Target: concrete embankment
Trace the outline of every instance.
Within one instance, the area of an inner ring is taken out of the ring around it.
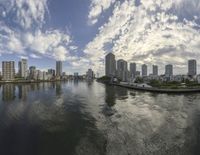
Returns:
[[[188,88],[182,89],[166,89],[152,88],[154,87],[150,88],[137,86],[122,84],[112,84],[114,85],[127,88],[141,91],[155,92],[158,93],[200,93],[200,88],[198,89],[186,89]]]

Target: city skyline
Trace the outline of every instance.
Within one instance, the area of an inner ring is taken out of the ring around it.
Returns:
[[[145,78],[145,77],[150,76],[159,77],[157,76],[163,75],[167,78],[170,79],[175,75],[185,75],[189,77],[193,77],[198,75],[198,67],[197,69],[198,61],[197,63],[196,59],[191,59],[187,61],[187,72],[186,72],[182,74],[177,74],[175,70],[174,72],[174,65],[172,64],[165,64],[165,66],[164,73],[160,73],[159,70],[159,65],[155,65],[155,64],[150,67],[147,64],[142,64],[140,67],[142,68],[138,70],[137,63],[133,62],[128,62],[123,59],[119,59],[117,60],[115,59],[115,55],[112,53],[108,53],[105,57],[105,76],[113,78],[114,77],[115,77],[123,81],[128,81],[129,78],[135,79],[138,76]],[[149,73],[149,67],[151,70]]]
[[[0,0],[0,56],[0,61],[7,60],[12,60],[16,61],[22,58],[27,58],[30,64],[38,64],[38,68],[45,70],[49,68],[53,68],[54,61],[59,60],[63,61],[63,70],[72,73],[77,72],[82,73],[89,68],[98,71],[102,76],[104,72],[104,58],[107,53],[112,52],[115,54],[117,59],[121,58],[129,62],[133,61],[140,65],[145,64],[149,65],[159,64],[159,72],[166,66],[163,64],[174,64],[174,70],[178,73],[185,73],[187,66],[185,62],[190,59],[200,60],[200,41],[200,20],[199,16],[200,2],[196,0],[177,0],[173,1],[155,0],[150,1],[144,0],[102,0],[101,2],[93,0],[86,0],[83,4],[82,0],[73,1],[73,0],[66,1],[62,0],[55,1],[45,0],[36,1],[32,0],[25,1],[9,0]],[[200,68],[200,63],[197,67]],[[0,69],[3,67],[0,64]]]

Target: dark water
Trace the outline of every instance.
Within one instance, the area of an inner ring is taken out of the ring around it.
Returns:
[[[0,155],[105,155],[179,155],[196,155],[200,154],[200,94],[176,95],[158,94],[134,91],[119,87],[109,86],[94,82],[92,83],[74,81],[63,83],[49,83],[22,85],[1,85],[0,90]]]

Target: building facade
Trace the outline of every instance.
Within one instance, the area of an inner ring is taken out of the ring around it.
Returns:
[[[56,75],[56,71],[53,69],[48,69],[48,74],[54,76]]]
[[[92,69],[88,69],[88,71],[86,73],[86,79],[89,80],[93,80],[95,77],[94,73]]]
[[[169,64],[165,66],[165,77],[172,77],[173,75],[173,65]]]
[[[111,53],[110,53],[106,55],[105,60],[105,75],[109,77],[114,77],[116,74],[116,64],[115,55]]]
[[[27,78],[28,76],[28,64],[26,59],[21,59],[23,60],[19,61],[18,65],[19,71],[19,76],[23,78]]]
[[[30,66],[29,69],[29,77],[30,79],[34,79],[35,77],[36,71],[36,67],[34,66]]]
[[[153,65],[153,76],[158,76],[158,66],[157,65]]]
[[[13,61],[3,61],[2,64],[2,80],[7,81],[11,81],[15,79],[15,62]]]
[[[56,76],[61,77],[62,75],[62,62],[60,61],[56,61]]]
[[[148,65],[144,64],[142,66],[142,77],[148,76],[147,75],[147,66]]]
[[[196,60],[189,60],[188,63],[188,74],[189,76],[193,76],[197,75],[197,64]]]
[[[120,79],[122,81],[128,81],[129,78],[128,77],[129,73],[128,75],[127,61],[126,61],[122,59],[121,59],[117,61],[117,75],[118,79]]]
[[[133,78],[137,77],[136,76],[136,63],[130,63],[130,76]]]

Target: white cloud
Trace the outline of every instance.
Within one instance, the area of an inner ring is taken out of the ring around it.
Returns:
[[[139,6],[136,6],[134,1],[130,0],[125,0],[125,1],[116,3],[108,22],[103,25],[99,30],[99,32],[96,36],[86,47],[84,51],[93,64],[93,68],[102,72],[104,71],[104,65],[103,60],[106,53],[113,51],[117,58],[122,58],[128,61],[134,61],[138,63],[146,63],[150,65],[155,64],[161,65],[162,68],[165,63],[172,63],[178,66],[183,66],[187,64],[187,59],[192,58],[200,58],[199,52],[200,46],[200,30],[197,28],[200,23],[196,23],[195,19],[189,19],[187,15],[183,16],[184,8],[187,6],[187,10],[193,11],[193,18],[195,15],[194,10],[199,10],[199,2],[196,0],[189,1],[194,5],[186,5],[189,0],[181,0],[177,1],[171,0],[168,1],[164,0],[141,0]],[[182,68],[177,67],[178,72],[184,71]],[[186,20],[181,20],[184,16]]]
[[[90,25],[93,25],[97,23],[98,21],[99,16],[111,6],[116,0],[91,0],[90,10],[88,16],[89,21],[88,21]]]
[[[0,13],[3,12],[4,18],[0,20],[0,54],[21,54],[35,58],[47,57],[52,59],[61,60],[66,60],[70,53],[67,51],[72,50],[72,51],[77,49],[77,47],[73,45],[72,38],[69,32],[64,32],[57,29],[43,30],[43,25],[45,22],[45,17],[48,11],[47,0],[0,0],[0,6],[3,6],[3,10],[0,9]],[[6,16],[9,16],[9,23],[7,20]],[[8,15],[13,15],[13,19],[11,16]]]

